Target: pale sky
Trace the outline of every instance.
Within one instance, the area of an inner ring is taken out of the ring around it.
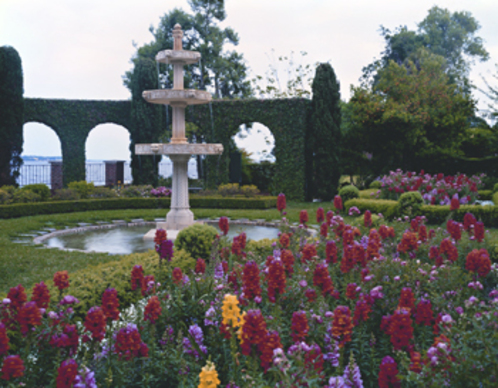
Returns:
[[[191,12],[186,0],[0,0],[0,45],[12,45],[20,54],[23,64],[25,97],[84,99],[129,99],[129,93],[122,83],[122,75],[131,68],[130,59],[135,52],[132,42],[141,45],[152,40],[148,26],[157,26],[161,16],[176,7]],[[498,61],[498,0],[453,1],[363,0],[336,1],[328,0],[226,0],[227,18],[222,26],[231,26],[239,35],[240,44],[234,48],[243,55],[251,71],[251,79],[255,74],[263,75],[268,68],[272,48],[277,56],[304,51],[308,53],[302,64],[330,61],[340,82],[342,99],[348,100],[350,96],[350,85],[357,85],[363,68],[381,55],[385,42],[379,33],[380,24],[391,29],[403,24],[415,31],[416,24],[425,18],[429,9],[434,5],[454,11],[469,11],[482,26],[478,33],[490,55],[490,61],[476,64],[472,69],[471,79],[478,87],[484,87],[481,74],[491,81],[491,73],[496,74],[495,65]],[[129,142],[127,132],[121,127],[109,124],[100,126],[91,132],[87,145],[87,159],[129,159]],[[60,148],[52,131],[41,125],[32,123],[25,126],[25,154],[60,155]],[[267,149],[262,136],[245,142],[256,152]],[[476,90],[475,95],[481,108],[486,107],[483,95]]]

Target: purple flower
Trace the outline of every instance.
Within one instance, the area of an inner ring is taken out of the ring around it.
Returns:
[[[460,306],[458,307],[456,307],[455,310],[459,315],[460,313],[460,315],[464,313],[464,309]]]
[[[299,280],[299,285],[302,287],[307,287],[307,285],[308,285],[306,280],[301,280],[300,282]]]
[[[169,262],[172,258],[174,253],[173,246],[173,241],[171,240],[165,240],[161,242],[161,244],[156,246],[156,252],[159,253],[161,259],[167,259]]]
[[[194,324],[189,327],[188,332],[191,338],[193,338],[195,342],[198,346],[201,351],[206,354],[208,349],[203,345],[203,333],[201,328],[196,324]],[[183,341],[183,345],[185,353],[196,356],[194,357],[199,359],[199,355],[195,348],[191,344],[190,339],[184,336]]]
[[[4,298],[2,302],[4,305],[7,305],[11,303],[11,299],[7,298]]]
[[[85,365],[82,369],[80,369],[79,373],[76,377],[74,383],[74,388],[97,388],[97,386],[94,372],[89,370]]]
[[[77,304],[81,302],[78,299],[71,295],[67,295],[60,301],[60,305],[66,305]]]

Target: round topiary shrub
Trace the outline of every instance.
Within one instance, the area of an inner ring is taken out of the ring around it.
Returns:
[[[0,204],[6,204],[10,203],[11,199],[11,195],[6,191],[5,191],[2,189],[0,189]]]
[[[179,232],[175,241],[175,249],[179,250],[182,249],[189,253],[194,260],[198,258],[209,259],[213,241],[218,233],[216,229],[212,226],[197,223],[184,229]]]
[[[339,195],[342,199],[344,203],[345,202],[351,199],[355,198],[359,198],[359,189],[356,187],[352,185],[348,185],[346,186],[345,186],[339,190]]]
[[[493,193],[498,192],[498,183],[496,183],[493,187]]]
[[[80,195],[81,199],[88,199],[95,189],[94,183],[92,182],[87,182],[83,180],[81,181],[75,181],[71,182],[68,184],[68,188],[75,191]]]
[[[52,200],[59,201],[73,200],[77,200],[81,199],[80,195],[76,190],[67,188],[67,189],[56,189]]]
[[[418,215],[420,213],[420,209],[423,203],[423,199],[421,193],[417,191],[412,191],[401,194],[398,200],[400,214],[404,216],[410,216],[410,217]]]
[[[45,184],[30,184],[25,186],[20,190],[29,190],[41,196],[41,201],[47,201],[50,199],[51,193],[49,187]]]
[[[17,190],[14,194],[12,198],[12,202],[15,203],[23,203],[40,202],[42,197],[38,194],[30,190],[26,190],[22,189],[21,190]]]
[[[374,180],[374,181],[370,183],[369,188],[374,189],[380,189],[382,187],[382,183],[380,181],[376,180]]]

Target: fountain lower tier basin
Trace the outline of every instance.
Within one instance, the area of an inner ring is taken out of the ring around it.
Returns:
[[[142,95],[145,100],[150,103],[166,105],[188,105],[205,104],[210,102],[212,97],[209,92],[201,90],[183,89],[159,89],[155,90],[148,90],[143,92]]]
[[[182,143],[168,144],[154,143],[152,144],[135,144],[135,153],[138,155],[154,155],[152,154],[165,155],[220,155],[223,151],[223,144],[198,144]]]
[[[140,226],[112,225],[108,225],[104,228],[87,230],[80,228],[59,231],[43,236],[41,242],[51,248],[58,248],[64,250],[73,250],[89,252],[97,252],[113,254],[127,254],[145,252],[154,248],[154,242],[150,240],[144,240],[144,235],[150,230],[151,226],[150,224]],[[239,234],[245,231],[248,239],[259,240],[267,238],[273,239],[278,237],[278,228],[256,225],[230,224],[230,229],[228,235],[230,239]],[[218,230],[217,225],[212,225]]]

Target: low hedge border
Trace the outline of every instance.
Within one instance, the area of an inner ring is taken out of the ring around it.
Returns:
[[[46,214],[63,213],[97,210],[142,209],[166,209],[170,207],[170,198],[113,198],[109,199],[100,199],[86,200],[64,201],[42,202],[20,204],[0,205],[0,219],[14,218]],[[276,207],[276,197],[238,198],[209,197],[191,196],[190,201],[190,208],[197,208],[248,209],[267,209]]]
[[[462,205],[457,211],[450,211],[450,205],[443,206],[422,205],[418,214],[413,214],[426,216],[428,224],[440,224],[446,221],[449,217],[451,212],[451,218],[462,223],[465,213],[471,213],[479,220],[483,221],[486,227],[498,227],[498,206]],[[351,207],[356,206],[362,213],[369,209],[373,214],[382,213],[386,219],[392,219],[400,216],[399,202],[392,200],[374,200],[357,198],[347,201],[344,205],[347,213]],[[498,193],[495,193],[494,198],[498,199]]]

